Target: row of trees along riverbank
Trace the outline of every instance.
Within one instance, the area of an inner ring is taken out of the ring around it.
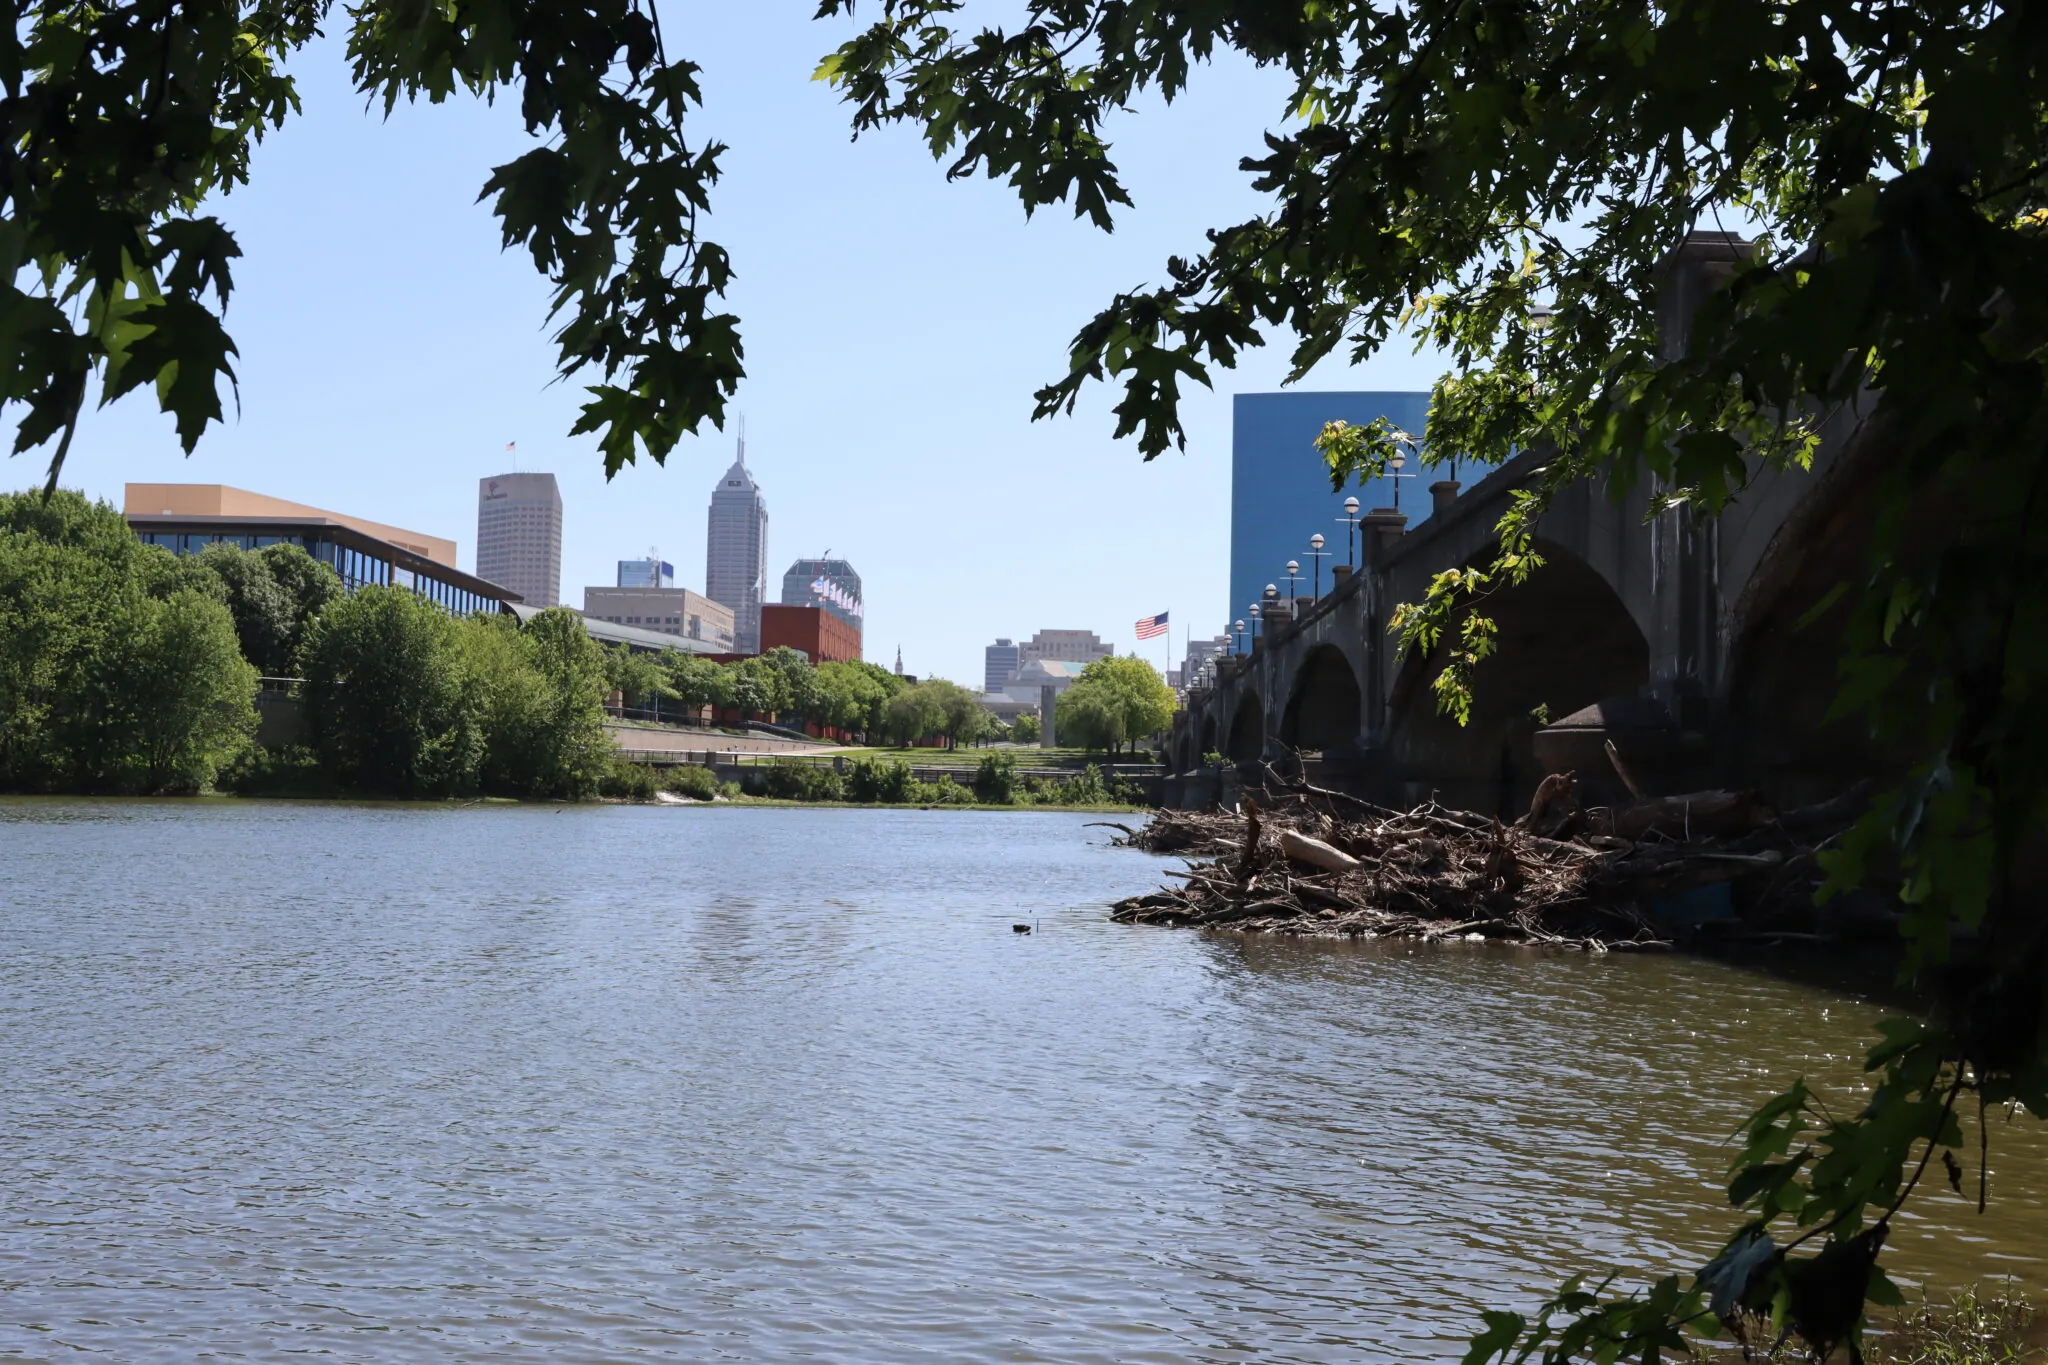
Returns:
[[[508,616],[455,617],[403,588],[369,588],[347,595],[333,570],[289,544],[250,551],[223,544],[184,558],[139,541],[112,507],[62,493],[0,495],[0,791],[126,793],[322,791],[418,797],[485,795],[546,799],[637,793],[645,783],[623,769],[604,727],[607,695],[816,723],[840,734],[961,745],[1006,734],[969,690],[939,678],[913,684],[869,663],[811,664],[792,649],[723,665],[677,651],[637,656],[597,646],[570,611],[547,610],[523,627]],[[1103,750],[1164,726],[1172,698],[1148,664],[1106,659],[1061,700],[1060,724]],[[257,745],[259,678],[300,678],[306,745],[274,753]]]
[[[914,683],[866,662],[831,662],[813,667],[798,651],[780,647],[757,657],[724,664],[676,651],[634,656],[620,652],[611,659],[613,684],[628,710],[642,715],[732,713],[813,723],[833,738],[865,737],[900,746],[937,741],[951,748],[999,738],[1031,743],[1038,738],[1038,718],[1029,715],[1006,727],[982,706],[976,692],[941,678]],[[1128,656],[1095,660],[1057,701],[1056,724],[1062,741],[1096,752],[1113,753],[1167,728],[1175,703],[1174,694],[1149,662]]]
[[[0,496],[0,790],[148,794],[296,786],[395,796],[579,797],[599,790],[616,763],[603,723],[607,659],[571,612],[545,612],[522,630],[511,617],[454,617],[403,588],[371,588],[347,595],[332,570],[291,545],[249,551],[222,544],[185,558],[140,542],[111,507],[63,492]],[[255,743],[259,676],[303,676],[307,748],[268,754]]]

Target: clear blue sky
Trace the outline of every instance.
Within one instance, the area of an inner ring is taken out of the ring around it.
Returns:
[[[849,142],[846,108],[808,73],[849,27],[810,21],[808,0],[665,8],[670,47],[703,63],[706,104],[691,132],[730,143],[710,232],[733,253],[749,373],[736,401],[747,417],[750,463],[770,502],[770,595],[791,558],[833,550],[865,578],[868,658],[888,663],[900,642],[907,671],[978,680],[984,643],[1049,627],[1090,628],[1129,652],[1137,616],[1170,610],[1176,655],[1189,625],[1213,635],[1228,568],[1230,394],[1278,388],[1286,347],[1259,350],[1184,403],[1189,450],[1144,464],[1132,443],[1111,441],[1113,390],[1096,390],[1073,418],[1031,423],[1031,392],[1063,371],[1066,341],[1115,291],[1160,279],[1167,255],[1198,252],[1204,231],[1259,209],[1237,162],[1283,114],[1285,82],[1238,62],[1202,69],[1183,101],[1121,120],[1109,130],[1137,205],[1111,237],[1050,211],[1029,222],[1004,185],[947,182],[908,128]],[[582,585],[612,582],[614,561],[658,546],[688,587],[703,587],[705,505],[733,450],[730,426],[607,482],[590,438],[569,438],[582,389],[553,384],[543,285],[523,255],[500,255],[496,223],[475,197],[490,168],[525,149],[512,102],[403,108],[387,123],[349,89],[339,42],[322,42],[294,61],[307,109],[257,153],[252,185],[215,205],[244,248],[228,322],[240,348],[241,410],[186,459],[146,393],[86,420],[63,482],[118,503],[125,481],[223,482],[450,537],[473,567],[476,479],[507,469],[506,442],[518,442],[520,468],[555,472],[565,499],[564,598],[580,606]],[[1326,361],[1302,388],[1425,389],[1443,366],[1402,346],[1362,368]],[[17,459],[6,486],[38,484],[43,466],[35,453]]]

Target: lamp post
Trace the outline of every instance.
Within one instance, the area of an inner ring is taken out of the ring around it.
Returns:
[[[1309,541],[1310,547],[1309,553],[1313,560],[1313,577],[1312,600],[1320,600],[1320,559],[1328,554],[1324,549],[1325,539],[1319,532],[1311,536]]]
[[[1232,630],[1235,638],[1236,653],[1241,656],[1248,652],[1244,637],[1246,629],[1246,621],[1241,618],[1233,622]]]
[[[1413,477],[1402,473],[1407,460],[1406,452],[1398,450],[1387,462],[1390,472],[1385,476],[1394,484],[1394,511],[1399,512],[1399,479]],[[1419,439],[1404,430],[1396,429],[1389,434],[1395,442],[1419,453]]]
[[[1251,650],[1256,650],[1260,626],[1261,608],[1259,603],[1255,602],[1248,609],[1250,628],[1248,637]]]
[[[1299,576],[1299,568],[1298,561],[1290,560],[1286,565],[1288,588],[1288,600],[1291,613]]]
[[[1348,497],[1343,504],[1345,516],[1336,519],[1347,526],[1347,566],[1356,572],[1355,551],[1355,533],[1359,522],[1358,513],[1360,504],[1356,496]]]

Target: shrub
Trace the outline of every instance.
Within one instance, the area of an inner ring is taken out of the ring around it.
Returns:
[[[599,784],[599,791],[603,796],[641,802],[652,801],[660,787],[660,780],[653,767],[634,763],[620,757],[614,757]]]
[[[1019,783],[1014,756],[1005,752],[994,752],[981,757],[973,782],[973,790],[977,799],[986,804],[1012,804],[1017,797]]]
[[[1088,764],[1080,775],[1062,780],[1057,790],[1057,798],[1060,803],[1070,805],[1096,805],[1109,803],[1111,798],[1103,783],[1099,768],[1093,764]]]
[[[917,783],[916,798],[918,803],[928,805],[972,805],[976,796],[971,789],[958,783],[948,774],[942,774],[937,781],[929,784]]]
[[[1150,798],[1144,785],[1136,779],[1113,775],[1106,784],[1109,801],[1116,804],[1135,806],[1144,806],[1150,804]]]
[[[717,794],[720,799],[729,800],[734,800],[740,797],[742,793],[739,784],[730,781],[719,784]]]
[[[899,760],[860,758],[849,762],[845,776],[846,798],[855,802],[897,804],[908,802],[913,798],[915,784],[909,765]]]
[[[220,789],[246,796],[332,796],[339,790],[313,750],[301,744],[273,749],[253,744],[245,754],[217,777],[216,784]]]
[[[696,800],[711,801],[718,795],[719,788],[713,770],[699,765],[683,765],[670,769],[662,783],[662,788],[670,793]]]
[[[789,759],[778,759],[768,764],[762,780],[764,794],[777,799],[813,802],[836,802],[844,799],[844,784],[839,773],[828,766]]]

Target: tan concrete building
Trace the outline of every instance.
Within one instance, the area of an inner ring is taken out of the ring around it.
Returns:
[[[511,473],[479,479],[477,575],[515,590],[526,604],[543,608],[560,604],[563,506],[555,477],[548,473]]]
[[[584,589],[584,615],[589,619],[629,626],[710,644],[719,653],[735,652],[735,612],[729,607],[688,589],[676,588],[590,586]]]
[[[451,568],[457,565],[455,541],[223,485],[191,484],[127,483],[124,494],[124,516],[137,517],[312,518],[350,528]]]
[[[294,545],[333,569],[347,592],[370,586],[405,588],[457,615],[498,612],[519,596],[510,589],[456,569],[455,542],[410,530],[221,485],[130,484],[125,489],[124,518],[140,540],[176,554],[196,554],[221,543],[253,551],[280,544]]]
[[[1061,661],[1085,664],[1114,654],[1114,646],[1104,643],[1094,632],[1085,630],[1041,630],[1020,646],[1019,668],[1034,661]]]

